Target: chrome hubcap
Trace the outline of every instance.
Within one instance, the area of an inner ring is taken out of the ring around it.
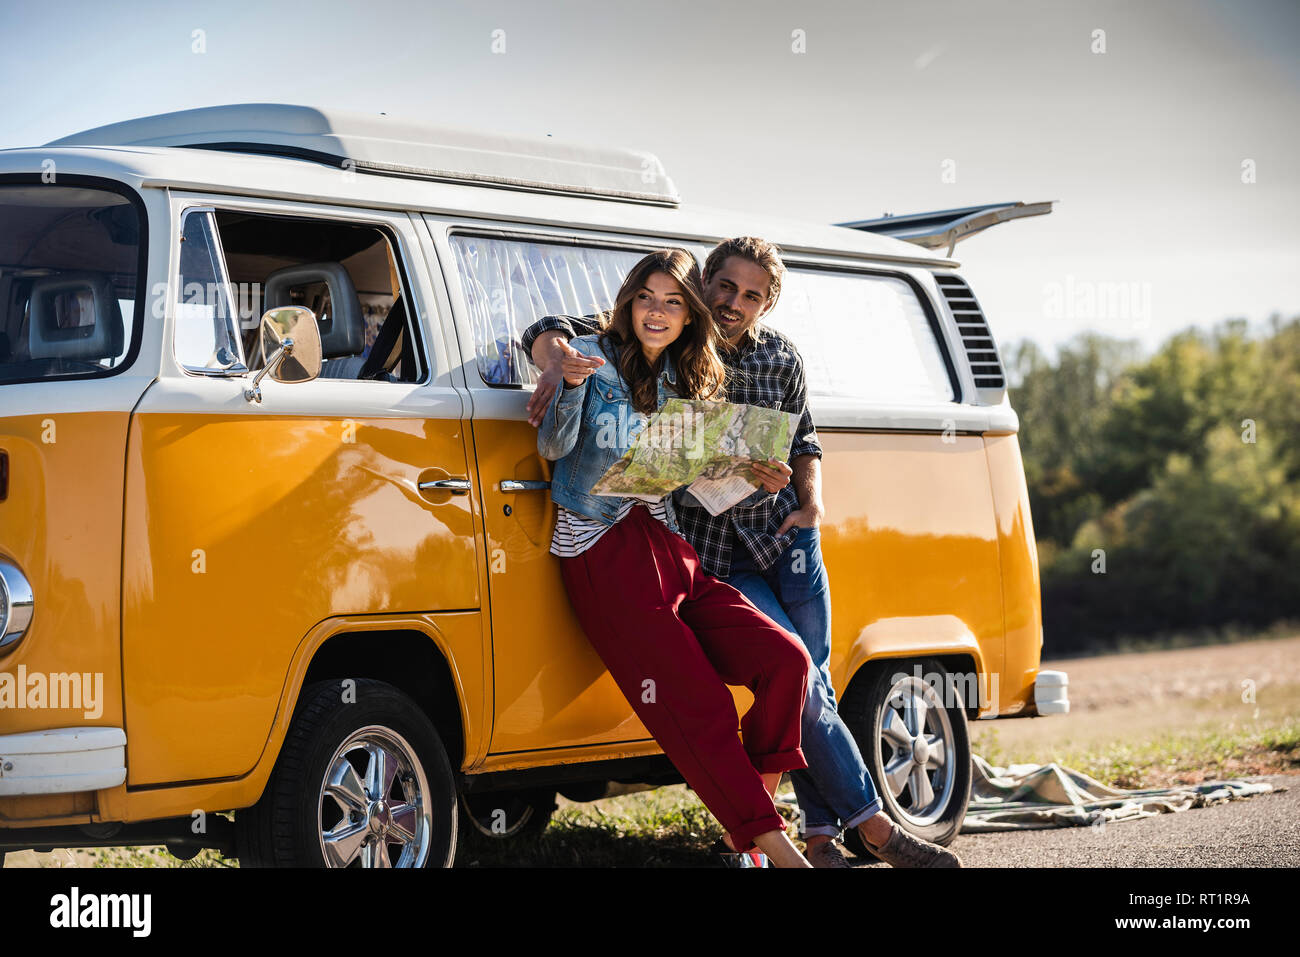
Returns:
[[[328,766],[318,802],[318,829],[324,858],[329,867],[418,867],[424,865],[430,845],[432,822],[427,778],[410,745],[398,733],[378,725],[359,729],[337,749]]]
[[[917,826],[933,824],[942,817],[952,799],[956,763],[951,759],[953,733],[950,720],[936,689],[919,678],[909,675],[895,683],[890,690],[882,717],[880,750],[886,783],[904,819]]]

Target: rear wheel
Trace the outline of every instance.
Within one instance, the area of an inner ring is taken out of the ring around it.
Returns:
[[[969,800],[971,785],[971,759],[967,724],[962,696],[940,663],[930,660],[898,660],[878,665],[864,693],[845,703],[843,718],[854,736],[879,793],[884,811],[898,824],[919,837],[946,846],[959,834]],[[845,843],[856,855],[871,855],[855,828],[845,832]],[[923,677],[915,675],[919,664]]]
[[[235,814],[240,863],[246,866],[389,867],[451,866],[457,837],[457,804],[451,767],[435,728],[411,699],[393,686],[369,679],[315,683],[304,690],[276,766],[258,805]]]

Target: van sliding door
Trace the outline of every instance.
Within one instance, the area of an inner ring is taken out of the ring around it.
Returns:
[[[609,744],[624,744],[623,753],[655,753],[657,747],[588,642],[571,609],[556,558],[548,553],[556,512],[548,491],[552,465],[537,454],[537,430],[527,421],[526,406],[536,374],[520,344],[521,334],[532,322],[548,314],[590,314],[610,306],[626,272],[646,251],[626,246],[575,245],[572,239],[526,239],[486,230],[450,232],[450,223],[427,217],[452,298],[464,372],[473,409],[472,433],[486,534],[495,695],[495,719],[488,765],[502,766],[527,760],[523,753],[543,749],[578,749],[599,744],[601,757],[611,756]]]

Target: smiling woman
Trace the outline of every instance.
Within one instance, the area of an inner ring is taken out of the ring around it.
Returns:
[[[603,320],[602,338],[615,346],[619,373],[628,386],[632,406],[642,414],[657,410],[654,378],[665,350],[669,353],[662,366],[672,365],[681,379],[680,389],[682,396],[717,399],[722,396],[725,371],[717,350],[719,340],[703,297],[698,268],[692,256],[679,250],[661,250],[642,259],[626,277],[612,309]],[[580,385],[587,375],[578,372],[566,375],[567,386]]]

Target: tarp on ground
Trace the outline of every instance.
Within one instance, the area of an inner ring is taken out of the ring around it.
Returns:
[[[1268,783],[1234,780],[1161,788],[1127,790],[1110,787],[1076,770],[1053,763],[1042,765],[1019,764],[1004,768],[992,766],[979,756],[972,756],[972,793],[962,832],[969,833],[1102,825],[1219,804],[1263,793],[1286,790]]]

